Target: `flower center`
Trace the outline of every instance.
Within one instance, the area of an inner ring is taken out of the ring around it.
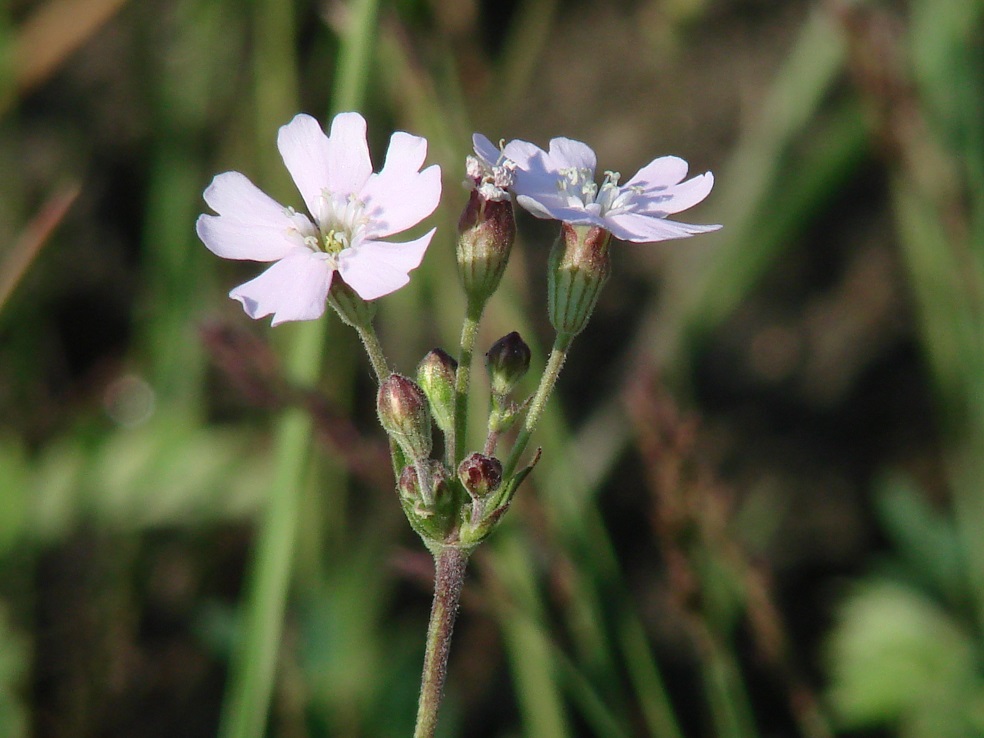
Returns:
[[[316,213],[312,213],[316,222],[317,233],[307,236],[304,240],[306,245],[314,251],[323,253],[328,260],[334,263],[337,256],[344,250],[357,245],[361,241],[365,227],[369,222],[369,218],[365,213],[365,203],[354,194],[336,195],[325,188],[321,194]]]
[[[619,188],[620,173],[611,171],[605,171],[605,177],[600,186],[593,179],[593,171],[587,168],[570,167],[560,170],[561,178],[557,185],[560,193],[568,198],[572,205],[581,206],[591,212],[601,215],[628,208],[636,194],[642,191],[642,187]]]
[[[321,239],[321,250],[330,255],[335,255],[339,253],[344,249],[349,247],[349,236],[344,232],[331,229],[327,233],[323,233]]]

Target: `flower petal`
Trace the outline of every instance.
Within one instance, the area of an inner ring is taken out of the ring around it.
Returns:
[[[704,200],[710,192],[714,183],[713,175],[708,172],[674,186],[668,188],[647,201],[646,192],[636,197],[636,202],[641,204],[640,211],[651,213],[657,213],[663,216],[680,212],[694,206]]]
[[[578,169],[588,169],[593,175],[597,165],[595,152],[586,144],[580,141],[567,138],[559,137],[550,140],[548,157],[556,170],[560,170],[572,167]]]
[[[496,165],[502,156],[502,153],[497,146],[490,141],[487,137],[480,133],[474,133],[472,139],[473,145],[473,149],[476,155],[483,160],[490,166]]]
[[[420,172],[427,150],[427,143],[425,139],[402,132],[397,132],[392,137],[383,168],[378,174],[372,174],[362,189],[360,197],[366,205],[366,214],[371,218],[365,233],[370,240],[401,232],[416,224],[434,212],[440,200],[442,188],[440,168],[435,165]]]
[[[603,221],[592,214],[582,207],[571,207],[567,198],[562,198],[555,195],[543,195],[539,194],[529,195],[521,194],[516,197],[517,203],[533,215],[542,219],[553,219],[574,224],[584,224],[603,225]]]
[[[240,260],[273,261],[281,258],[292,249],[302,245],[304,236],[313,233],[313,226],[305,216],[296,213],[291,215],[288,210],[260,190],[246,177],[238,172],[226,172],[216,176],[204,193],[204,199],[219,215],[201,215],[196,224],[196,231],[208,249],[220,257]]]
[[[624,184],[622,188],[637,187],[642,187],[645,192],[672,186],[681,182],[688,172],[688,165],[686,161],[678,157],[672,156],[665,156],[657,158],[641,169],[630,180]]]
[[[418,172],[423,164],[427,153],[427,139],[402,131],[397,131],[392,134],[383,167],[380,171],[380,175],[390,172]]]
[[[516,164],[517,168],[521,170],[535,170],[541,173],[546,172],[546,152],[534,144],[520,139],[514,139],[505,145],[502,153]]]
[[[231,298],[240,302],[249,316],[254,319],[273,314],[272,326],[286,321],[318,319],[324,313],[327,295],[332,279],[333,271],[323,256],[301,246],[292,251],[257,277],[235,288],[229,293]]]
[[[516,165],[515,174],[514,192],[533,195],[557,193],[557,183],[561,175],[559,170],[548,157],[547,153],[533,144],[520,140],[512,140],[504,148],[502,153]]]
[[[569,198],[560,194],[558,184],[562,176],[543,150],[531,143],[520,140],[512,140],[503,149],[504,155],[515,163],[513,191],[517,196],[517,202],[535,216],[541,218],[567,219],[562,213],[574,213],[575,209],[569,207]]]
[[[277,144],[285,165],[304,200],[311,215],[317,220],[321,218],[322,200],[322,190],[329,186],[329,174],[332,164],[329,142],[316,119],[306,114],[299,114],[279,129]]]
[[[366,135],[367,125],[365,120],[359,113],[349,112],[336,115],[332,122],[329,140],[329,163],[327,187],[334,194],[359,193],[372,173],[372,165]]]
[[[409,282],[408,272],[419,266],[436,229],[433,229],[421,237],[409,242],[395,242],[365,241],[356,247],[344,250],[339,255],[339,271],[343,279],[365,300],[373,300],[395,291]]]
[[[603,219],[605,228],[611,232],[615,237],[625,241],[641,243],[651,243],[670,239],[687,237],[693,235],[721,229],[721,225],[698,225],[682,223],[641,213],[621,213],[616,215],[611,215]]]

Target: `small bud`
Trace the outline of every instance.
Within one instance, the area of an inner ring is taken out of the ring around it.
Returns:
[[[611,233],[599,227],[563,223],[561,233],[551,251],[548,268],[548,310],[551,323],[558,332],[576,335],[584,329],[596,305],[600,292],[610,273],[610,260],[608,249],[611,239]]]
[[[469,495],[476,499],[482,499],[498,489],[502,481],[503,466],[497,458],[477,453],[473,453],[462,461],[458,468],[458,476]]]
[[[493,395],[502,396],[509,394],[528,371],[531,359],[531,352],[529,346],[524,342],[519,333],[514,331],[499,339],[489,350],[486,354],[486,364],[491,381],[491,387]]]
[[[428,459],[406,466],[400,475],[397,488],[401,504],[410,524],[428,545],[442,543],[454,536],[461,514],[462,494],[457,484],[452,484],[450,472],[439,461]]]
[[[511,161],[493,165],[470,155],[467,160],[468,178],[465,185],[471,188],[470,196],[458,224],[457,262],[463,285],[469,300],[484,303],[497,289],[505,269],[516,233],[516,225],[512,201],[507,188],[512,185]]]
[[[391,374],[380,386],[377,397],[377,410],[381,424],[386,431],[397,443],[409,459],[415,461],[429,457],[432,448],[431,425],[427,399],[420,387],[411,380],[399,374]]]
[[[398,481],[398,491],[403,499],[411,501],[420,507],[425,500],[440,503],[449,491],[448,483],[449,473],[442,463],[436,460],[429,459],[422,462],[424,472],[427,476],[428,490],[420,490],[420,470],[416,464],[407,465],[403,470]]]
[[[344,323],[356,328],[364,328],[370,326],[376,314],[376,303],[366,301],[360,296],[336,274],[331,284],[327,299],[328,304],[334,309]]]
[[[455,377],[458,363],[442,349],[433,349],[421,361],[417,369],[417,381],[430,403],[430,410],[435,422],[440,430],[446,433],[450,431],[454,424],[455,390]]]

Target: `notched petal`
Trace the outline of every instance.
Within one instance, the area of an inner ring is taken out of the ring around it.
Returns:
[[[336,115],[332,122],[328,145],[328,178],[325,184],[334,195],[345,195],[359,192],[365,184],[372,172],[372,165],[366,136],[367,126],[365,119],[358,113],[348,112]]]
[[[415,225],[433,213],[439,204],[442,190],[441,172],[439,166],[433,165],[421,172],[395,171],[384,171],[371,177],[363,190],[362,194],[370,220],[366,228],[366,235],[370,240],[400,233]]]
[[[279,129],[277,144],[285,165],[297,187],[311,215],[318,219],[320,215],[322,190],[328,186],[330,170],[332,166],[328,140],[316,119],[306,114],[299,114]]]
[[[551,140],[549,150],[549,158],[554,167],[559,170],[571,167],[578,169],[588,169],[593,175],[597,165],[595,152],[585,143],[568,138],[560,137]]]
[[[394,133],[391,137],[384,164],[380,174],[391,171],[395,173],[415,173],[419,171],[424,162],[427,152],[427,139],[400,131]]]

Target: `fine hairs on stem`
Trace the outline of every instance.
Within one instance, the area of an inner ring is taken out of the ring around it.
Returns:
[[[452,634],[458,610],[469,553],[460,548],[447,547],[435,553],[435,572],[434,595],[428,629],[416,728],[413,738],[433,738],[437,725],[439,708],[443,694]]]
[[[471,366],[478,329],[485,303],[469,300],[466,315],[462,326],[458,364],[455,379],[454,423],[452,431],[446,436],[446,460],[449,467],[453,467],[459,460],[459,445],[464,443],[467,430],[467,411]]]

